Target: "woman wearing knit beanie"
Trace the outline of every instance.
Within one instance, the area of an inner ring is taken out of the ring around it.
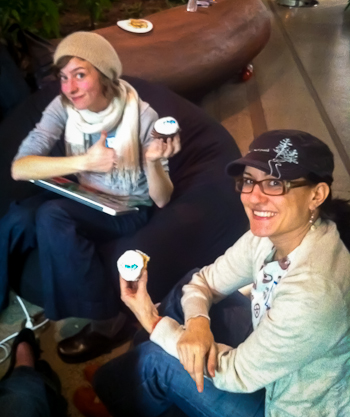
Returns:
[[[131,329],[115,302],[115,294],[111,294],[111,283],[107,281],[106,273],[95,247],[95,242],[114,239],[134,232],[148,221],[150,206],[154,203],[161,208],[169,202],[173,189],[173,185],[168,174],[168,158],[180,151],[180,138],[154,139],[151,135],[154,123],[158,118],[157,113],[146,103],[141,100],[133,87],[121,79],[122,65],[116,52],[109,42],[98,34],[87,32],[76,32],[61,41],[56,50],[54,60],[61,83],[61,94],[54,99],[45,110],[41,120],[23,141],[12,165],[12,176],[16,180],[42,179],[75,174],[81,184],[122,199],[135,201],[140,211],[122,216],[110,216],[70,200],[54,195],[42,194],[18,204],[2,221],[6,221],[9,245],[8,257],[14,253],[24,254],[29,247],[38,246],[42,273],[45,315],[52,320],[58,320],[68,317],[84,317],[94,320],[77,335],[59,342],[58,351],[63,360],[70,362],[81,362],[100,355],[123,341],[130,335]],[[67,152],[65,157],[47,157],[63,133]]]

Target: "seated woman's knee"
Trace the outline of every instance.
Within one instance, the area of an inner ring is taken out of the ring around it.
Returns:
[[[51,227],[57,224],[59,228],[62,227],[62,221],[67,215],[66,211],[63,209],[61,201],[62,200],[56,199],[54,200],[46,201],[38,208],[36,214],[36,218],[35,218],[37,226],[46,227]]]

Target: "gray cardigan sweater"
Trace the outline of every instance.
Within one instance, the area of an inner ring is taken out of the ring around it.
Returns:
[[[321,221],[315,231],[309,231],[299,247],[287,273],[275,289],[271,303],[271,309],[267,311],[256,330],[236,349],[219,344],[219,369],[212,381],[217,388],[231,392],[248,393],[266,387],[266,402],[265,415],[271,417],[346,417],[350,416],[350,255],[340,238],[334,222]],[[211,303],[254,281],[265,258],[271,251],[273,245],[269,239],[256,237],[249,231],[241,239],[213,264],[204,268],[196,274],[185,288],[182,303],[186,321],[192,317],[208,314]],[[161,346],[170,354],[177,357],[176,344],[185,328],[166,316],[157,325],[151,336],[151,340]]]

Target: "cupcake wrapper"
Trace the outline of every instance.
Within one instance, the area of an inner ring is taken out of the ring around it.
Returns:
[[[156,139],[165,139],[169,138],[173,139],[174,138],[176,134],[180,132],[180,129],[179,129],[175,132],[171,134],[162,134],[158,132],[154,129],[153,129],[151,133],[151,137],[155,138]]]

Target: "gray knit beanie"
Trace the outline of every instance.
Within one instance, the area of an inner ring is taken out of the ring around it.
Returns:
[[[119,78],[122,72],[122,65],[116,52],[110,43],[103,36],[90,32],[75,32],[62,40],[59,44],[54,54],[54,63],[55,65],[62,56],[74,56],[86,60],[99,70],[111,80],[115,80],[115,75]]]

